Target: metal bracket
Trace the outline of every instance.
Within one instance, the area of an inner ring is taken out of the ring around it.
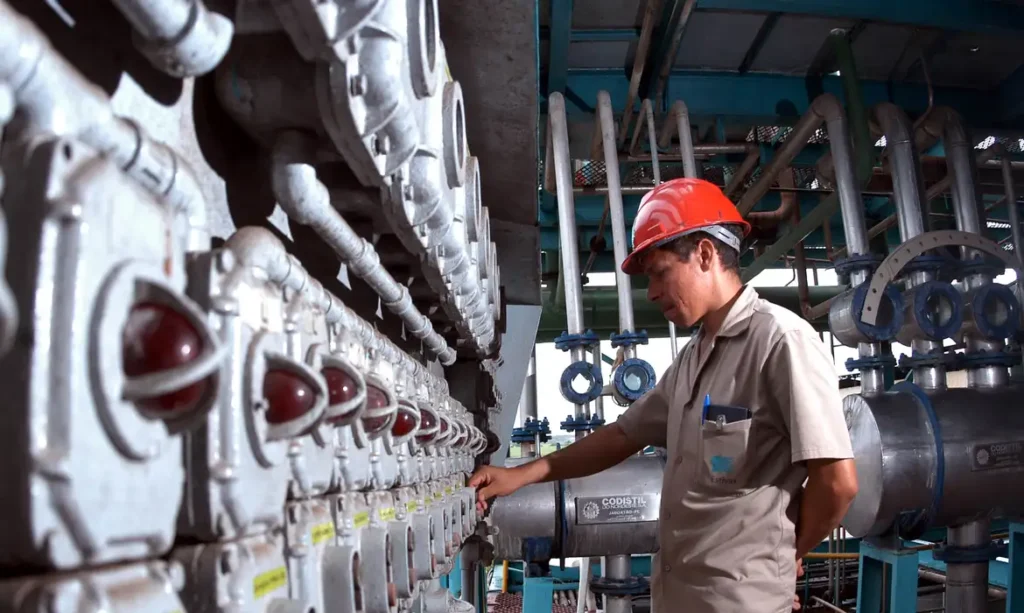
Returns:
[[[876,323],[884,288],[895,279],[907,264],[917,257],[932,249],[948,246],[962,246],[977,250],[1000,259],[1008,268],[1012,268],[1020,275],[1022,270],[1013,257],[1001,248],[997,243],[976,234],[957,231],[938,231],[924,233],[902,244],[888,255],[872,276],[860,320],[871,326]]]

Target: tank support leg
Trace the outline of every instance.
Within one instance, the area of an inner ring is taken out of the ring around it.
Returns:
[[[864,540],[860,546],[858,597],[857,613],[882,613],[882,598],[887,597],[889,601],[888,611],[915,611],[917,606],[918,566],[918,554],[917,550],[893,549],[873,545]],[[891,568],[887,592],[883,595],[883,588],[887,568]]]

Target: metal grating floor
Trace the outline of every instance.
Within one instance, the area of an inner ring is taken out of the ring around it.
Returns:
[[[488,598],[488,613],[522,613],[522,593],[500,593]],[[576,613],[576,607],[554,604],[551,609],[552,613]]]

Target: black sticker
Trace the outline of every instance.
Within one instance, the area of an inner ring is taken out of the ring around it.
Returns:
[[[584,525],[618,523],[633,523],[657,521],[659,516],[660,495],[648,494],[635,496],[629,495],[598,497],[584,497],[576,498],[576,525]]]
[[[1024,466],[1024,442],[1020,441],[980,444],[972,446],[972,471],[989,470]]]

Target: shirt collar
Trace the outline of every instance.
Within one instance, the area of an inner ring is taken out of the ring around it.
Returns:
[[[733,337],[745,332],[749,325],[758,297],[756,290],[748,285],[744,285],[735,301],[731,307],[715,337]],[[702,323],[700,330],[701,339],[705,334],[705,329]]]

